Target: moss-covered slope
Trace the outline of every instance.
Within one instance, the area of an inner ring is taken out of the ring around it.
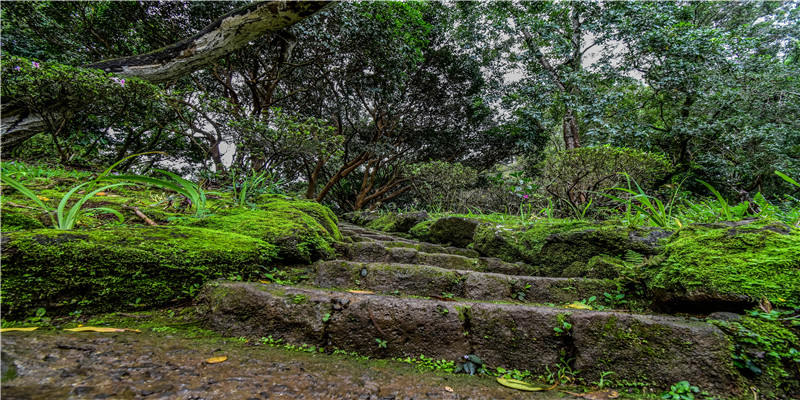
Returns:
[[[766,222],[761,222],[738,227],[719,229],[700,227],[685,228],[671,237],[663,254],[651,260],[644,272],[647,286],[652,290],[691,296],[700,293],[705,295],[714,294],[742,295],[757,301],[763,297],[776,304],[788,301],[800,303],[800,232]]]
[[[242,235],[192,227],[118,227],[120,228],[77,231],[63,231],[44,229],[8,233],[3,235],[2,254],[2,305],[4,317],[23,316],[40,307],[50,312],[71,310],[98,311],[124,310],[137,306],[157,306],[179,299],[187,299],[199,285],[210,279],[226,277],[252,278],[277,255],[276,247],[266,242]]]
[[[336,216],[327,208],[317,203],[298,201],[290,201],[274,198],[269,200],[258,209],[233,209],[224,211],[217,215],[201,220],[191,221],[189,225],[227,232],[237,233],[259,239],[277,246],[279,259],[285,262],[308,262],[332,257],[334,253],[331,243],[342,238],[337,226]]]

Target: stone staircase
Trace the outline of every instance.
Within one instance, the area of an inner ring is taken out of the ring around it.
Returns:
[[[476,251],[415,241],[341,222],[339,227],[346,240],[336,245],[340,258],[311,266],[311,277],[300,286],[220,281],[207,285],[200,297],[200,312],[205,314],[209,328],[227,335],[280,338],[288,343],[313,345],[331,351],[339,349],[378,358],[420,356],[456,360],[470,353],[480,356],[488,366],[529,370],[536,374],[567,373],[589,384],[607,374],[606,381],[661,390],[684,379],[714,395],[735,396],[741,392],[740,377],[732,365],[729,341],[719,329],[701,321],[666,315],[648,315],[609,310],[601,311],[565,307],[569,304],[619,291],[617,284],[609,280],[530,276],[530,266],[480,256]]]

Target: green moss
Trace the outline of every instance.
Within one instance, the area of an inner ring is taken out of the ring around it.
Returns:
[[[285,262],[310,262],[315,260],[332,258],[335,253],[330,244],[341,237],[333,215],[326,212],[327,208],[315,203],[274,200],[255,210],[233,209],[209,218],[190,222],[190,225],[246,235],[274,244],[278,247],[278,257]]]
[[[386,232],[391,232],[395,230],[395,225],[398,220],[397,214],[393,213],[387,213],[370,222],[365,226],[369,228]]]
[[[484,224],[478,227],[474,236],[475,247],[483,253],[510,262],[523,260],[535,268],[538,274],[550,276],[616,278],[618,270],[608,263],[602,266],[602,271],[598,273],[599,259],[591,266],[590,262],[595,256],[606,255],[613,257],[622,257],[628,250],[651,255],[656,252],[655,247],[636,240],[631,240],[631,236],[648,236],[648,231],[637,232],[637,229],[614,224],[577,221],[557,221],[536,223],[521,229],[503,229],[490,224]]]
[[[782,323],[782,317],[786,314],[776,310],[769,313],[763,313],[759,311],[751,312],[751,315],[732,320],[711,320],[710,322],[719,327],[730,336],[734,344],[733,351],[734,364],[738,367],[743,374],[751,379],[760,387],[762,395],[770,398],[800,392],[800,330],[797,325],[792,329]]]
[[[431,237],[430,236],[430,229],[431,225],[436,221],[434,220],[429,220],[417,224],[411,228],[409,232],[411,236],[417,239],[424,241],[430,241]]]
[[[646,273],[646,282],[651,289],[682,292],[698,290],[748,296],[755,300],[764,297],[777,304],[782,299],[800,304],[800,231],[787,234],[776,233],[760,226],[722,229],[688,228],[676,233],[665,247],[665,252],[650,263]]]
[[[21,213],[10,211],[2,208],[2,212],[0,215],[0,223],[2,224],[1,231],[6,232],[25,230],[46,228],[39,220]]]
[[[581,262],[573,262],[568,268],[563,271],[562,276],[569,277],[582,277],[600,279],[615,279],[623,277],[633,280],[635,278],[636,272],[633,266],[630,266],[617,257],[612,257],[604,255],[599,255],[591,258],[587,263]]]
[[[273,197],[263,203],[260,208],[269,211],[283,211],[287,209],[293,209],[301,211],[310,216],[328,232],[334,240],[341,240],[342,236],[338,229],[338,219],[334,213],[327,207],[315,202],[300,200],[288,201]]]
[[[242,279],[252,279],[277,253],[274,245],[242,235],[189,227],[126,227],[122,228],[79,231],[60,231],[48,229],[9,233],[2,253],[3,275],[2,305],[5,315],[25,315],[35,308],[46,308],[48,315],[78,309],[89,312],[127,309],[140,306],[158,306],[177,300],[189,298],[190,288],[211,279],[237,276]]]

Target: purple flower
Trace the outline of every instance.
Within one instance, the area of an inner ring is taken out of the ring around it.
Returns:
[[[35,68],[39,68],[40,66],[41,65],[37,62],[32,62],[32,67]]]
[[[125,79],[113,77],[111,79],[115,82],[119,84],[124,87],[125,83]]]
[[[15,68],[14,66],[14,70],[19,71],[21,70],[21,67],[20,66],[16,66]]]
[[[530,196],[527,195],[524,195],[523,198],[526,199]]]

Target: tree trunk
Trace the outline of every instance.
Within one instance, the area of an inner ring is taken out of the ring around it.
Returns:
[[[99,69],[126,77],[135,77],[155,83],[160,83],[173,80],[204,67],[214,61],[247,45],[253,40],[267,33],[273,33],[311,16],[336,2],[322,1],[286,1],[274,0],[254,3],[225,15],[212,23],[193,36],[154,52],[91,64],[85,67]],[[5,148],[14,147],[47,128],[45,121],[38,115],[24,109],[14,109],[12,101],[3,100],[10,106],[3,107],[0,141]]]
[[[563,124],[562,131],[566,149],[569,150],[581,147],[579,135],[579,128],[576,116],[574,110],[570,109],[567,109],[566,114],[563,119]]]

